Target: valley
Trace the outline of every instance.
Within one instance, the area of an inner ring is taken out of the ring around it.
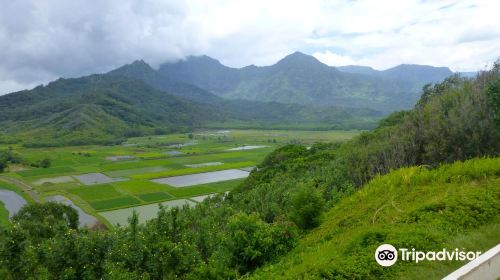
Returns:
[[[22,1],[3,1],[0,11],[0,240],[0,280],[248,280],[252,279],[353,280],[389,279],[500,280],[500,47],[499,1],[272,1],[127,0],[83,1]]]
[[[125,225],[133,210],[137,211],[141,223],[157,216],[159,202],[166,207],[193,205],[212,195],[228,192],[243,182],[251,170],[261,163],[267,154],[278,147],[291,143],[309,145],[319,142],[344,142],[359,134],[359,131],[240,130],[228,129],[210,130],[197,130],[191,133],[174,134],[129,138],[119,145],[107,146],[92,145],[45,148],[28,148],[18,145],[0,145],[0,150],[10,148],[26,162],[38,162],[44,159],[51,160],[50,168],[34,168],[26,164],[11,165],[0,177],[0,190],[7,186],[19,193],[24,201],[61,201],[65,203],[73,203],[81,213],[82,225],[91,227]],[[0,224],[8,224],[8,217],[2,214]],[[205,176],[200,180],[192,181],[189,176]],[[0,214],[7,210],[4,206],[0,206]],[[174,183],[179,177],[183,182]],[[82,216],[89,213],[91,217]],[[92,215],[96,220],[92,221]]]

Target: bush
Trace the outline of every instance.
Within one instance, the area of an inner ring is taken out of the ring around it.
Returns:
[[[310,229],[315,227],[319,225],[321,221],[321,215],[324,209],[325,205],[325,200],[323,197],[321,192],[314,187],[309,185],[301,186],[298,191],[293,195],[292,200],[292,209],[290,214],[291,220],[295,222],[299,228],[304,229]]]
[[[46,158],[42,160],[41,160],[39,164],[40,167],[43,168],[47,168],[51,166],[51,160],[47,158]]]
[[[239,213],[229,219],[228,228],[228,237],[225,245],[231,256],[231,263],[239,272],[246,272],[252,270],[261,265],[265,262],[289,250],[294,245],[296,238],[296,233],[288,225],[284,226],[281,224],[268,224],[263,221],[255,214],[249,214]]]

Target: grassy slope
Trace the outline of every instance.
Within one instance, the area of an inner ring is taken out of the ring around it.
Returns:
[[[376,247],[384,243],[392,244],[397,248],[402,247],[425,251],[446,248],[462,248],[473,250],[485,251],[500,242],[500,164],[500,158],[473,160],[446,165],[432,171],[416,167],[401,169],[384,176],[376,178],[355,194],[345,198],[325,215],[325,219],[322,225],[305,236],[294,250],[273,264],[265,266],[254,273],[250,278],[267,279],[394,279],[438,279],[462,265],[464,262],[422,262],[417,265],[412,263],[399,261],[391,268],[383,268],[376,263],[373,256]]]

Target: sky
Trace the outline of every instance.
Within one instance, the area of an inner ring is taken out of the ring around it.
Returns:
[[[474,71],[483,69],[500,56],[500,1],[420,0],[377,1],[373,0],[309,0],[305,1],[283,0],[186,0],[101,0],[97,1],[81,0],[0,0],[0,94],[29,88],[63,77],[75,77],[96,73],[102,73],[141,58],[156,68],[162,63],[177,61],[191,55],[208,55],[231,67],[240,67],[248,65],[270,65],[294,51],[300,51],[314,56],[329,66],[362,65],[385,69],[404,63],[447,66],[456,71]]]

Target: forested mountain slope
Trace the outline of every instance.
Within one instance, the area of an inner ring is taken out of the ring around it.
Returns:
[[[1,130],[6,134],[19,135],[26,139],[36,137],[37,145],[43,145],[45,141],[53,142],[60,141],[68,144],[93,143],[106,143],[120,141],[120,137],[139,135],[146,133],[162,133],[186,130],[202,123],[207,119],[222,120],[224,115],[208,106],[187,101],[155,89],[140,81],[118,76],[102,75],[92,75],[86,77],[71,79],[60,79],[45,86],[40,86],[32,90],[23,91],[6,95],[0,97],[0,122],[2,126]]]
[[[225,100],[198,87],[164,78],[142,61],[137,61],[106,74],[67,79],[61,79],[33,89],[0,96],[0,142],[16,142],[20,141],[29,146],[100,144],[120,143],[126,137],[174,132],[183,132],[210,125],[227,128],[232,126],[276,128],[300,127],[330,129],[371,129],[375,124],[376,119],[382,114],[374,110],[331,107],[316,108],[293,104],[270,103],[251,101]]]
[[[136,61],[109,72],[108,75],[121,76],[140,80],[155,88],[194,102],[207,104],[221,112],[225,112],[228,116],[228,122],[236,121],[249,122],[248,126],[256,125],[264,127],[271,127],[284,128],[291,126],[314,124],[321,124],[322,128],[335,129],[369,129],[374,127],[375,119],[382,115],[379,111],[363,108],[347,108],[335,106],[307,106],[296,104],[286,104],[282,103],[232,99],[225,99],[199,87],[179,81],[179,77],[154,70],[153,68],[143,61]],[[196,69],[189,68],[184,70],[197,73],[205,68],[198,65]],[[231,75],[224,70],[224,79],[230,79]],[[213,70],[206,69],[206,75],[214,74]],[[207,57],[203,57],[204,60],[213,61]],[[219,67],[225,68],[219,63]]]
[[[174,63],[168,63],[161,65],[158,71],[163,75],[173,79],[198,86],[220,96],[236,99],[244,99],[262,101],[275,101],[283,103],[293,103],[326,106],[334,105],[344,107],[369,108],[388,112],[412,107],[418,99],[420,90],[423,84],[440,81],[453,73],[448,68],[414,65],[402,65],[383,71],[377,71],[366,67],[361,70],[347,71],[352,68],[340,68],[330,67],[320,62],[314,57],[297,52],[282,59],[274,65],[263,67],[249,66],[238,69],[224,66],[218,61],[207,56],[193,57]]]
[[[424,65],[406,64],[403,64],[384,70],[379,71],[369,67],[363,66],[354,66],[356,65],[336,67],[340,72],[362,74],[381,79],[401,81],[405,80],[408,92],[419,92],[424,85],[430,83],[437,83],[454,74],[448,67],[436,67]],[[475,75],[462,75],[465,77],[471,78],[475,76]]]

